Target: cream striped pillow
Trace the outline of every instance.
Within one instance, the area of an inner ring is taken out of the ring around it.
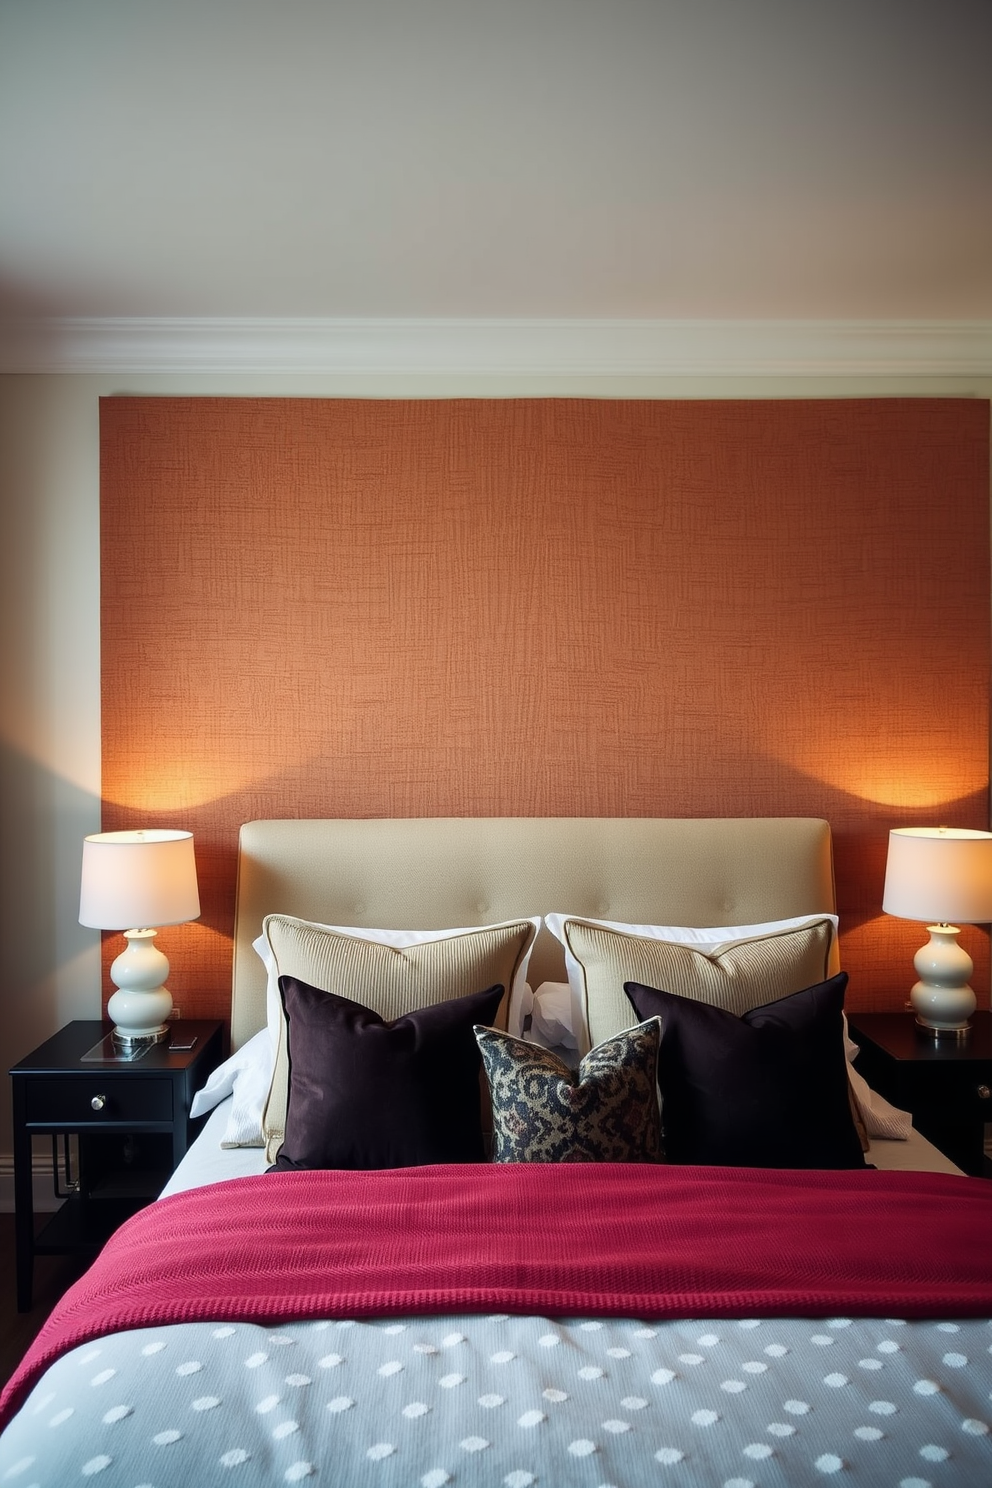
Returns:
[[[277,985],[279,975],[289,975],[311,986],[359,1002],[389,1021],[418,1009],[501,984],[505,989],[496,1024],[505,1030],[511,991],[524,982],[531,949],[541,921],[529,919],[476,928],[425,932],[379,931],[327,926],[274,913],[263,921],[263,934],[270,977],[268,1013],[275,1046],[275,1067],[263,1119],[267,1161],[274,1162],[284,1138],[290,1074],[286,1022]]]
[[[687,944],[622,932],[598,923],[563,917],[560,932],[568,955],[570,979],[578,980],[573,990],[591,1045],[596,1045],[639,1021],[624,991],[624,982],[633,981],[716,1006],[738,1015],[826,980],[835,924],[833,916],[825,916],[796,927],[740,939]]]

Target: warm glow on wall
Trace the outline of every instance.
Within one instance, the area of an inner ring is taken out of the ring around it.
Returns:
[[[791,759],[780,758],[782,764],[806,773],[812,780],[886,810],[890,814],[919,813],[942,818],[956,816],[959,809],[969,810],[988,785],[987,770],[980,764],[953,758],[927,769],[928,760],[908,759],[901,763],[872,757],[871,742],[863,739],[858,743],[863,757],[830,757],[817,759],[815,749],[797,752]]]
[[[218,757],[189,758],[171,768],[160,756],[161,742],[149,738],[145,757],[136,752],[132,759],[127,778],[118,784],[118,796],[108,802],[112,807],[130,814],[178,817],[188,808],[203,807],[228,795],[249,792],[260,785],[270,771],[241,759]],[[195,741],[183,741],[191,757],[195,752]],[[286,766],[285,753],[279,765]],[[178,747],[178,741],[172,741],[172,747]]]
[[[988,746],[981,735],[988,708],[987,690],[977,687],[969,664],[936,677],[928,673],[917,675],[909,667],[904,676],[874,685],[863,697],[851,686],[843,706],[834,710],[828,722],[817,716],[815,699],[809,699],[803,711],[776,705],[753,733],[753,744],[787,767],[839,792],[896,812],[938,812],[971,802],[989,787]]]
[[[956,815],[960,807],[970,807],[976,796],[984,792],[987,782],[975,776],[972,787],[951,799],[946,794],[946,788],[931,780],[915,779],[901,780],[895,777],[875,776],[866,771],[852,788],[863,800],[883,806],[891,814],[911,812],[943,817]]]

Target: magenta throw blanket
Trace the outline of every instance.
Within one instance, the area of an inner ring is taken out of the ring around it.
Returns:
[[[491,1165],[477,1164],[369,1172],[287,1172],[211,1185],[152,1204],[118,1230],[87,1274],[63,1297],[0,1399],[0,1419],[6,1419],[54,1357],[94,1336],[118,1330],[191,1320],[284,1321],[294,1319],[501,1311],[556,1316],[708,1317],[874,1315],[992,1318],[992,1183],[940,1174],[752,1170],[642,1165]]]

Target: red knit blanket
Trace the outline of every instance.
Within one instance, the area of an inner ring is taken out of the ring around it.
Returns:
[[[365,1172],[286,1172],[216,1184],[154,1203],[115,1233],[89,1272],[63,1297],[0,1399],[0,1421],[6,1420],[53,1358],[96,1335],[184,1320],[284,1321],[297,1318],[503,1311],[543,1315],[674,1317],[881,1315],[992,1318],[992,1183],[938,1174],[749,1170],[631,1165],[479,1165]]]

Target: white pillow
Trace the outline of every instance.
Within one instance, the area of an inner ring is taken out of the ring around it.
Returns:
[[[595,919],[581,914],[553,912],[545,916],[545,922],[552,935],[563,945],[572,1009],[571,1028],[578,1042],[584,1031],[585,1020],[583,1002],[584,979],[581,969],[571,953],[564,930],[566,921],[575,921],[634,937],[691,946],[695,945],[722,946],[771,935],[827,920],[832,924],[835,939],[839,922],[837,914],[818,913],[749,925],[702,927],[643,925]]]
[[[565,1048],[577,1050],[578,1041],[574,1032],[571,993],[568,983],[544,982],[534,991],[530,1030],[527,1035],[529,1041],[549,1049]]]
[[[190,1114],[194,1118],[206,1114],[228,1096],[233,1096],[231,1109],[220,1144],[221,1148],[260,1147],[265,1145],[262,1123],[262,1115],[274,1068],[274,1052],[269,1029],[261,1030],[212,1073],[203,1087],[193,1097]]]
[[[514,983],[508,1008],[508,1032],[518,1038],[525,1038],[524,1029],[527,1018],[533,1013],[535,994],[527,981],[519,985],[519,979]]]
[[[912,1114],[894,1107],[870,1087],[864,1078],[852,1065],[859,1051],[859,1047],[848,1035],[846,1014],[844,1020],[844,1039],[848,1065],[849,1082],[869,1139],[884,1138],[894,1140],[908,1140],[912,1129]]]

